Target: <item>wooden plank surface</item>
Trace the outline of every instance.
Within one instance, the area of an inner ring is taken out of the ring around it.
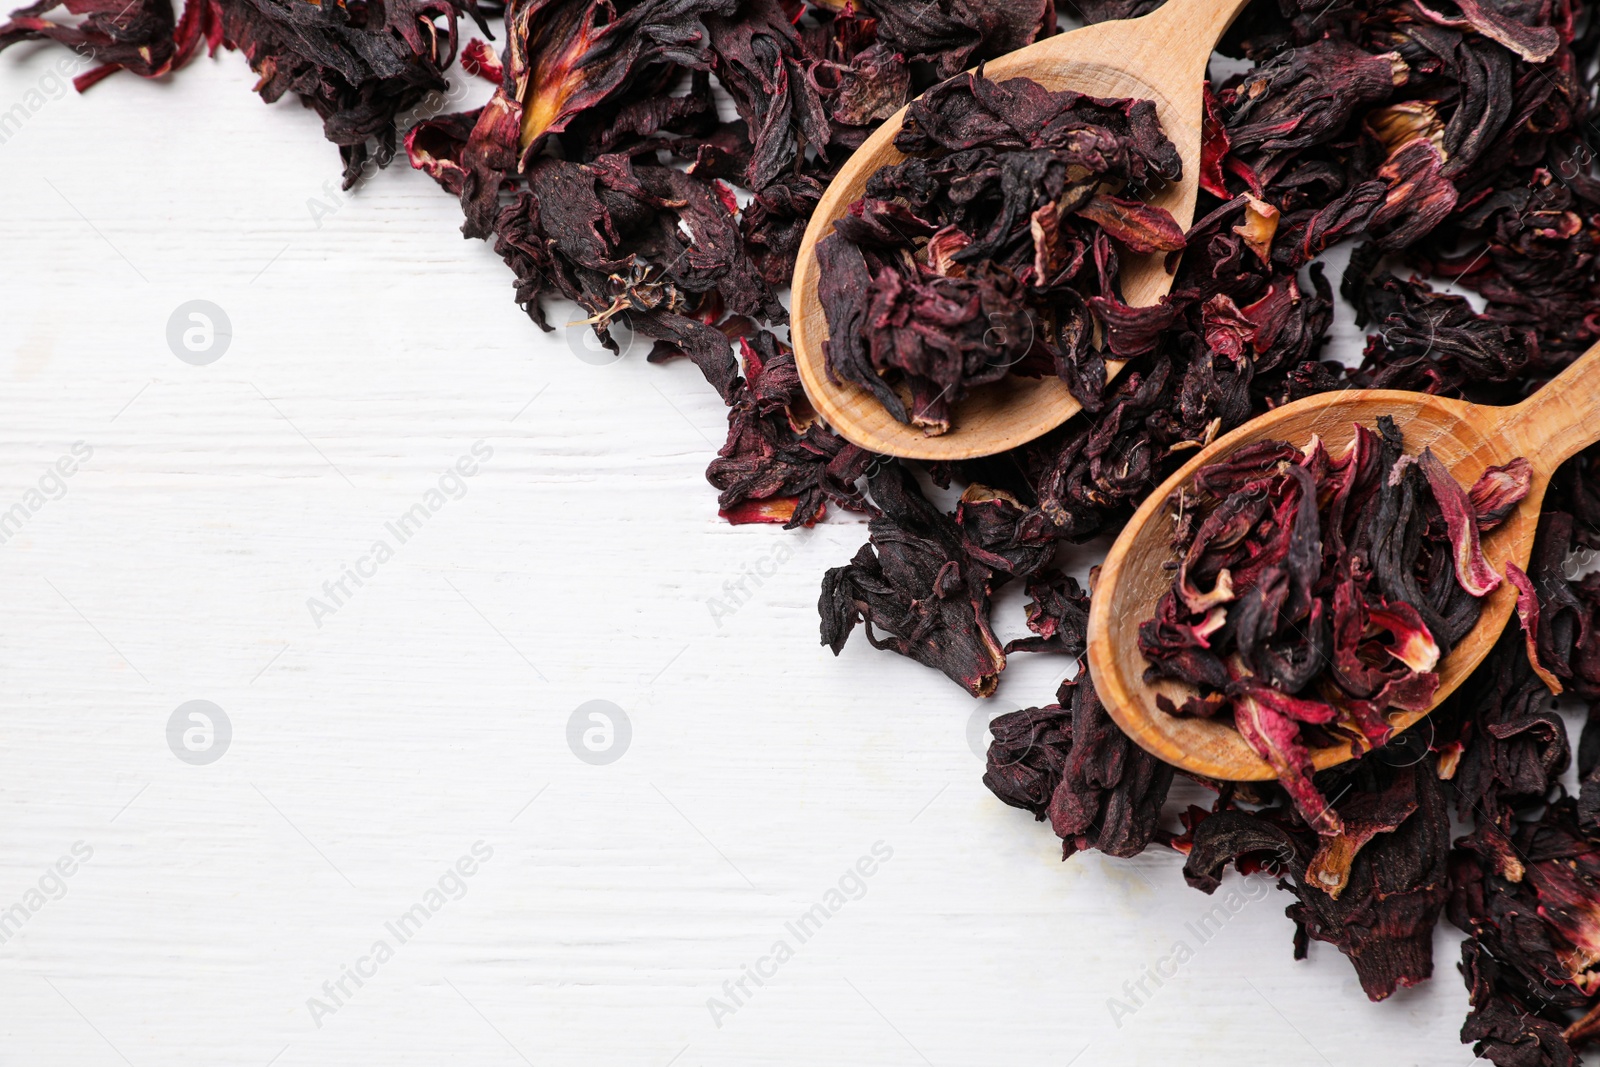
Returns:
[[[1227,1064],[1271,1054],[1304,1063],[1467,1063],[1455,932],[1440,928],[1434,983],[1371,1006],[1333,949],[1293,962],[1285,894],[1231,879],[1242,903],[1203,944],[1190,929],[1217,903],[1183,885],[1175,855],[1060,860],[1054,835],[986,792],[970,734],[993,714],[1049,699],[1068,663],[1016,656],[995,700],[979,705],[936,674],[854,640],[837,661],[816,642],[820,573],[854,554],[866,531],[851,517],[798,533],[722,524],[702,472],[724,433],[723,406],[690,365],[587,364],[511,304],[511,276],[486,245],[460,239],[458,208],[423,176],[396,168],[336,203],[337,158],[308,110],[260,104],[239,56],[200,61],[169,85],[118,76],[85,95],[53,95],[56,51],[26,46],[0,59],[0,114],[20,102],[28,113],[0,145],[0,514],[23,503],[27,520],[0,547],[6,606],[0,624],[0,910],[24,906],[0,950],[0,1064],[517,1064]],[[193,299],[224,309],[232,340],[216,362],[192,366],[168,348],[168,318]],[[168,748],[169,719],[193,699],[223,708],[233,734],[220,759],[192,766]],[[569,719],[595,699],[624,709],[632,742],[614,763],[590,765],[568,745]],[[403,543],[388,530],[479,442],[481,463]],[[335,605],[323,590],[383,539],[393,553]],[[802,941],[789,927],[842,883],[851,896]],[[1174,971],[1130,1014],[1109,1004],[1156,967]],[[771,572],[730,615],[711,610],[746,570]],[[428,917],[402,944],[386,926],[421,902]],[[1020,592],[1002,597],[1004,637],[1023,632]],[[90,452],[59,485],[50,474],[78,441]],[[78,842],[93,853],[66,878],[52,873]],[[1360,351],[1345,315],[1338,351]]]

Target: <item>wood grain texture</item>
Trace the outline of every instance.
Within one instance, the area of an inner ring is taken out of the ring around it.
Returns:
[[[895,419],[870,392],[855,383],[831,380],[823,351],[829,330],[818,296],[818,269],[815,246],[863,193],[871,174],[906,158],[892,144],[905,116],[904,107],[874,132],[851,157],[823,195],[801,242],[794,281],[793,345],[802,382],[816,410],[847,440],[877,453],[926,460],[952,460],[991,455],[1016,447],[1055,428],[1081,409],[1060,378],[1008,377],[976,388],[954,408],[949,432],[934,436]],[[1098,97],[1152,99],[1163,128],[1182,160],[1182,177],[1158,191],[1148,202],[1169,211],[1182,229],[1191,224],[1198,191],[1203,82],[1212,47],[1244,4],[1244,0],[1173,0],[1146,17],[1095,24],[1046,39],[984,65],[985,74],[994,81],[1026,76],[1055,91],[1072,90]],[[1123,297],[1134,307],[1154,304],[1169,291],[1172,280],[1161,255],[1126,255],[1122,266]],[[1108,361],[1107,377],[1118,374],[1124,363]]]
[[[79,839],[95,854],[0,952],[0,1064],[86,1067],[395,1065],[927,1065],[1021,1062],[1232,1067],[1244,1048],[1275,1048],[1302,1062],[1470,1064],[1456,1037],[1466,1006],[1453,930],[1439,930],[1435,981],[1369,1005],[1344,960],[1320,944],[1296,964],[1283,893],[1259,891],[1203,946],[1187,929],[1219,903],[1184,886],[1175,854],[1063,862],[1051,832],[988,794],[968,729],[1001,712],[1048,701],[1072,663],[1015,655],[992,702],[975,702],[935,673],[854,640],[837,660],[817,645],[817,584],[866,540],[862,523],[838,518],[800,534],[720,523],[703,471],[725,431],[725,408],[689,365],[647,366],[642,344],[613,366],[590,366],[513,307],[511,276],[487,246],[459,238],[460,209],[419,173],[385,171],[316,226],[308,206],[340,172],[314,115],[289,102],[264,107],[243,60],[225,54],[159,86],[118,75],[82,96],[50,97],[47,75],[59,52],[26,45],[0,56],[0,113],[42,85],[46,102],[0,150],[0,511],[11,506],[79,439],[95,454],[0,552],[6,597],[0,633],[0,911],[11,906]],[[306,1004],[480,838],[496,850],[468,888],[318,1029]],[[480,438],[496,450],[480,474],[318,629],[305,604]],[[719,1029],[706,1006],[880,839],[895,856]],[[222,305],[234,324],[230,350],[206,368],[179,362],[164,340],[171,311],[195,297]],[[232,747],[209,767],[184,765],[166,747],[168,717],[190,699],[212,699],[232,718]],[[609,767],[584,764],[566,746],[568,717],[590,699],[611,699],[632,718],[633,746]],[[1196,954],[1132,1015],[1113,1022],[1106,1004],[1184,939]],[[706,603],[748,567],[772,572],[719,627]],[[1023,635],[1021,590],[1000,595],[1001,639]],[[1343,311],[1332,352],[1353,358],[1363,343]],[[1080,577],[1103,545],[1077,556]]]

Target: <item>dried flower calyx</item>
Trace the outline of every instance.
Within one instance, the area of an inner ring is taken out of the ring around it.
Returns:
[[[1529,472],[1525,461],[1488,471],[1472,490],[1464,489],[1430,450],[1408,456],[1394,420],[1383,417],[1377,433],[1358,425],[1349,448],[1335,459],[1317,438],[1304,450],[1279,441],[1258,442],[1203,468],[1175,495],[1177,559],[1172,587],[1158,600],[1155,616],[1140,626],[1139,646],[1149,662],[1147,680],[1175,679],[1196,689],[1180,706],[1162,693],[1157,700],[1170,714],[1229,716],[1245,741],[1271,765],[1307,820],[1324,835],[1338,835],[1345,827],[1310,779],[1310,746],[1344,741],[1359,753],[1389,739],[1388,710],[1430,708],[1439,683],[1438,662],[1475,625],[1483,597],[1502,581],[1482,553],[1479,531],[1493,528],[1529,490]]]
[[[879,170],[819,247],[819,297],[830,329],[825,351],[829,375],[868,389],[895,418],[935,435],[949,431],[954,409],[972,388],[1013,375],[1058,374],[1086,405],[1098,409],[1107,379],[1104,358],[1093,343],[1097,325],[1129,336],[1124,317],[1171,319],[1168,309],[1129,309],[1120,301],[1119,256],[1131,253],[1166,253],[1184,247],[1184,236],[1168,211],[1130,198],[1131,191],[1180,176],[1177,151],[1162,133],[1151,101],[1098,99],[1068,91],[1053,92],[1026,78],[992,82],[979,71],[950,78],[911,104],[894,144],[912,158]],[[1149,329],[1138,345],[1111,345],[1125,359],[1154,345]]]

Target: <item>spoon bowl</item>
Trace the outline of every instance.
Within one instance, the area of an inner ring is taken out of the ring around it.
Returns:
[[[923,460],[954,460],[990,455],[1024,444],[1061,424],[1081,408],[1060,379],[1010,376],[973,390],[955,409],[950,431],[936,437],[896,420],[865,388],[830,378],[823,349],[829,331],[818,296],[816,245],[864,192],[867,181],[877,170],[906,158],[892,144],[907,111],[904,107],[864,141],[831,183],[811,217],[798,254],[792,292],[791,334],[801,381],[814,407],[834,430],[851,442],[876,453]],[[1159,190],[1148,202],[1167,209],[1183,230],[1192,222],[1198,190],[1204,77],[1213,46],[1247,0],[1172,0],[1142,18],[1100,23],[1048,38],[987,63],[983,73],[993,81],[1026,76],[1054,91],[1071,90],[1097,97],[1127,97],[1153,100],[1163,131],[1178,151],[1183,177]],[[1124,300],[1135,307],[1157,303],[1172,285],[1161,255],[1125,255],[1121,273]],[[1108,379],[1121,371],[1122,362],[1107,361]]]
[[[1156,704],[1160,693],[1179,705],[1194,691],[1177,681],[1145,682],[1145,660],[1137,645],[1139,623],[1153,617],[1158,599],[1171,585],[1171,573],[1162,567],[1174,558],[1171,496],[1202,467],[1221,460],[1241,447],[1265,440],[1282,440],[1303,448],[1316,436],[1337,456],[1352,442],[1356,424],[1372,429],[1381,415],[1392,415],[1404,435],[1408,454],[1429,448],[1460,483],[1470,486],[1490,467],[1524,456],[1533,468],[1529,493],[1503,523],[1483,537],[1482,548],[1490,564],[1502,575],[1508,563],[1525,569],[1531,553],[1542,500],[1553,472],[1569,457],[1600,438],[1600,346],[1596,346],[1526,401],[1511,407],[1488,407],[1419,393],[1390,390],[1353,390],[1304,398],[1254,419],[1204,448],[1153,492],[1127,523],[1101,567],[1093,593],[1088,626],[1088,660],[1096,690],[1109,714],[1132,739],[1166,762],[1206,777],[1224,780],[1263,780],[1277,777],[1269,764],[1254,752],[1230,723],[1169,715]],[[1416,722],[1464,682],[1495,644],[1513,612],[1517,593],[1507,581],[1486,596],[1478,623],[1439,663],[1440,684],[1429,710],[1392,712],[1387,719],[1396,733]],[[1337,744],[1311,750],[1312,765],[1319,770],[1353,758],[1349,744]]]

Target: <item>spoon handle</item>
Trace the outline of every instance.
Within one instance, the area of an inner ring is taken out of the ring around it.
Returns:
[[[1600,440],[1600,344],[1596,344],[1523,402],[1507,409],[1497,429],[1538,467],[1550,473],[1576,453]]]
[[[1157,45],[1169,63],[1175,56],[1202,63],[1202,71],[1217,43],[1250,0],[1166,0],[1165,4],[1137,21],[1149,27],[1145,32],[1149,43]]]

